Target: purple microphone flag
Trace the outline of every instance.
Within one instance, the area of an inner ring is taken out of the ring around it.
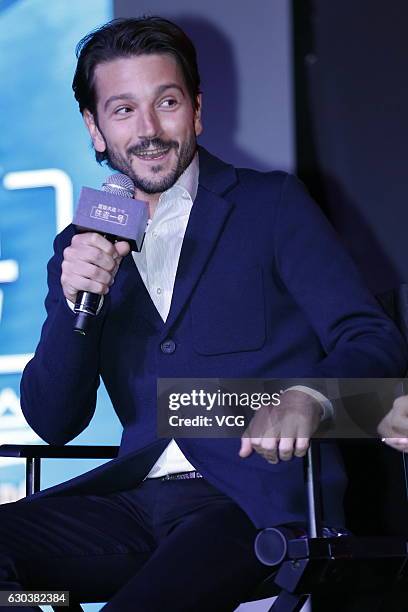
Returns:
[[[129,197],[125,197],[104,191],[83,187],[81,191],[73,222],[79,229],[97,232],[103,234],[109,234],[129,242],[132,250],[137,251],[141,250],[148,220],[148,206],[146,202]]]

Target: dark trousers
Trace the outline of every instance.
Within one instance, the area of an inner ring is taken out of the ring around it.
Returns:
[[[43,498],[0,505],[0,590],[17,589],[69,590],[72,601],[108,601],[102,609],[108,612],[141,612],[222,611],[233,610],[270,571],[258,562],[252,550],[256,529],[246,515],[234,502],[203,479],[172,481],[147,480],[133,490],[101,496],[91,495]]]

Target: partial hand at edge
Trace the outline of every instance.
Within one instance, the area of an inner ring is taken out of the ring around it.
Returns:
[[[401,452],[408,452],[408,394],[395,400],[391,409],[382,420],[378,426],[377,430],[382,439],[383,442],[389,446]]]

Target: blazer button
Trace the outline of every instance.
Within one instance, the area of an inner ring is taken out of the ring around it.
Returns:
[[[170,354],[174,353],[176,349],[176,345],[174,341],[171,339],[167,339],[161,343],[160,347],[162,352],[166,354]]]

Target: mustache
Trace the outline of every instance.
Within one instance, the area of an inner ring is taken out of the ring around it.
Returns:
[[[166,150],[172,148],[176,150],[179,148],[179,144],[175,141],[170,140],[166,141],[156,137],[151,139],[143,139],[139,144],[128,147],[127,152],[128,155],[137,155],[146,151],[150,149],[161,149]]]

